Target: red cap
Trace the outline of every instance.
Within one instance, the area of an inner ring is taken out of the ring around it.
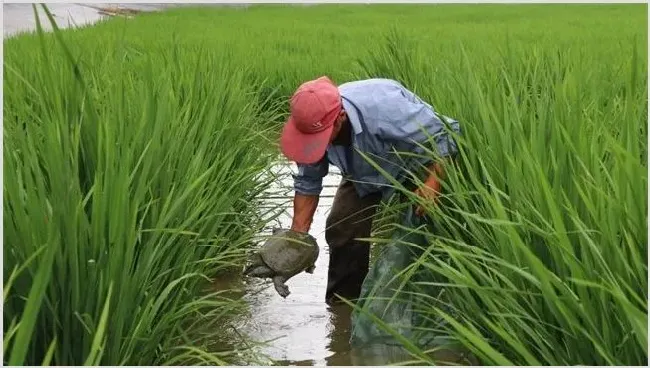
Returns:
[[[307,164],[317,163],[324,156],[331,137],[335,121],[342,108],[340,93],[337,87],[328,77],[324,76],[317,79],[303,83],[292,96],[290,103],[290,116],[284,127],[281,138],[281,148],[284,155],[289,159],[298,163]]]

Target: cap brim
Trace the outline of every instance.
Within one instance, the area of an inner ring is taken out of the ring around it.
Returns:
[[[302,164],[312,164],[321,160],[325,154],[334,126],[333,124],[328,128],[320,132],[312,134],[304,134],[297,129],[292,118],[290,117],[284,127],[283,130],[280,143],[283,154],[290,160]]]

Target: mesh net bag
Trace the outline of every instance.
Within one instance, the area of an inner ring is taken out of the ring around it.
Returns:
[[[423,255],[429,243],[421,228],[433,226],[426,220],[418,217],[414,214],[414,208],[412,204],[402,212],[400,224],[394,231],[389,242],[383,244],[363,283],[360,297],[352,314],[352,321],[350,343],[353,348],[380,344],[387,345],[402,345],[403,338],[420,346],[440,345],[444,338],[435,333],[437,321],[425,320],[415,308],[418,304],[417,297],[423,293],[429,296],[441,294],[441,288],[427,286],[426,290],[416,285],[416,281],[432,281],[433,275],[430,271],[421,272],[418,261]]]

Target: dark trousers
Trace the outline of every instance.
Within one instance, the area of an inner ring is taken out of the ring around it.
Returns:
[[[360,198],[357,193],[352,182],[342,179],[336,193],[330,213],[326,221],[325,239],[329,246],[329,258],[328,279],[326,293],[326,303],[331,304],[337,301],[336,294],[353,301],[359,297],[363,281],[369,270],[370,246],[369,242],[356,239],[370,237],[373,218],[377,211],[377,207],[381,200],[381,195],[377,193]]]

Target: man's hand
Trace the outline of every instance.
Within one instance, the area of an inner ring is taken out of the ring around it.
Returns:
[[[442,165],[439,161],[428,167],[429,171],[429,175],[425,181],[424,180],[424,185],[416,189],[414,193],[424,200],[426,202],[435,202],[439,193],[441,188],[440,179],[444,173]],[[424,215],[425,211],[425,207],[421,205],[418,205],[415,210],[415,214],[419,217]]]

